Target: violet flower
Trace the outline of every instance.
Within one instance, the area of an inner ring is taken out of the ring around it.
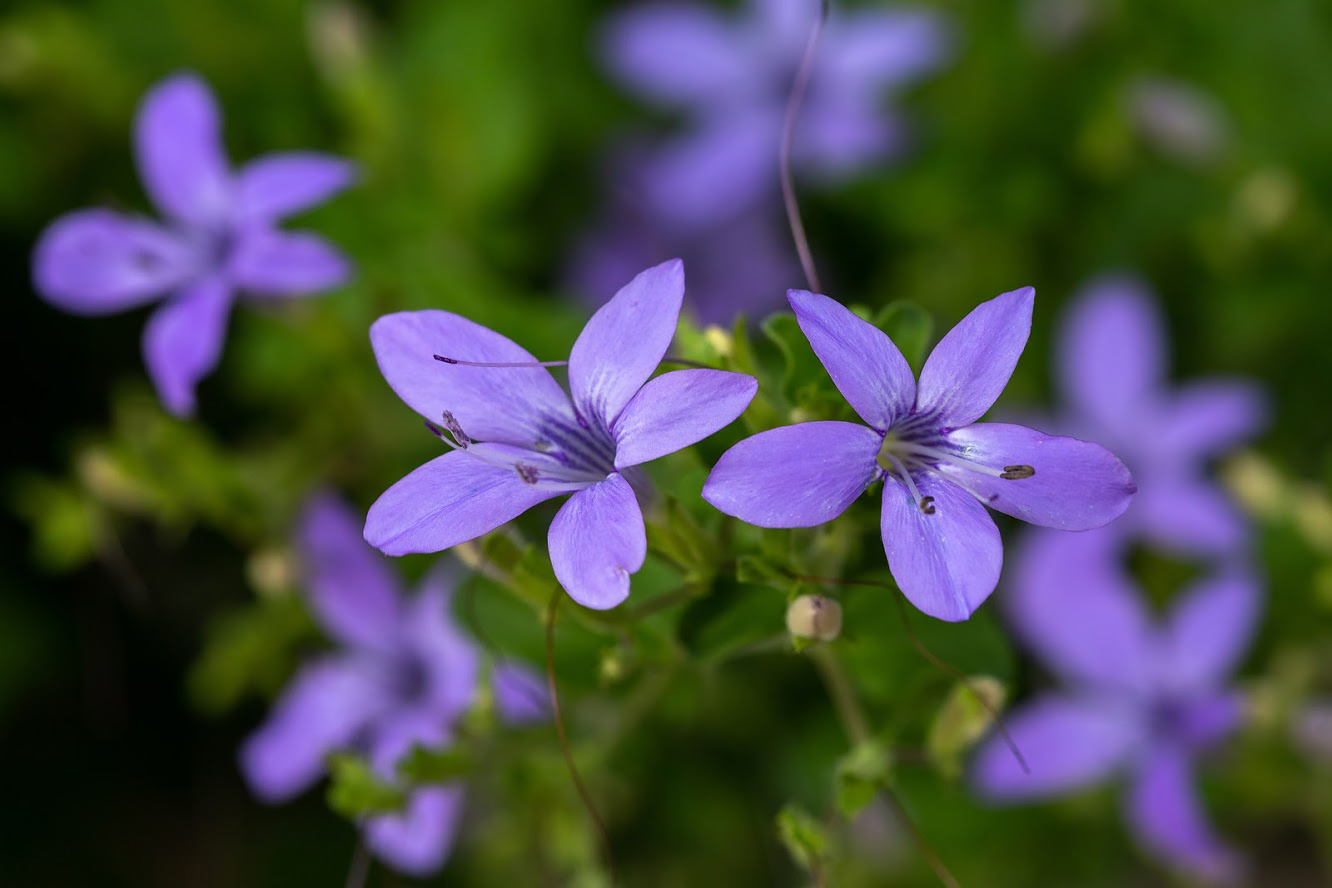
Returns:
[[[365,754],[380,778],[393,783],[397,761],[416,744],[437,748],[448,742],[451,727],[473,700],[478,678],[478,656],[473,644],[450,619],[448,608],[450,581],[439,568],[428,575],[416,597],[408,599],[386,562],[360,538],[358,516],[331,495],[317,495],[309,501],[300,523],[297,545],[306,573],[306,592],[316,621],[341,647],[304,665],[274,707],[267,722],[247,740],[240,754],[242,772],[254,792],[268,802],[280,802],[303,792],[324,774],[328,754],[344,750]],[[403,812],[369,817],[362,825],[368,845],[376,855],[400,871],[424,875],[440,868],[448,855],[459,825],[463,795],[462,785],[452,783],[414,789]],[[500,714],[515,722],[543,716],[542,706],[529,697],[533,679],[514,663],[496,669],[493,685]]]
[[[755,395],[758,382],[747,375],[703,368],[672,371],[650,379],[675,334],[684,291],[683,263],[673,260],[641,272],[592,317],[573,346],[567,365],[572,398],[532,356],[506,337],[449,312],[429,309],[380,317],[371,328],[371,340],[383,375],[397,394],[430,423],[443,421],[440,438],[453,449],[407,475],[382,495],[366,516],[365,539],[390,555],[438,551],[478,537],[550,498],[572,494],[549,525],[549,551],[556,577],[574,600],[590,608],[609,609],[628,597],[630,577],[645,562],[645,523],[632,484],[640,481],[635,467],[706,438],[738,417]]]
[[[1112,533],[1095,531],[1087,534],[1031,534],[1019,554],[1015,582],[1004,598],[1016,632],[1062,681],[1064,690],[1044,693],[1007,716],[1006,727],[1031,770],[1025,773],[1001,738],[993,737],[979,748],[971,778],[978,793],[995,802],[1014,802],[1064,794],[1120,776],[1127,782],[1123,812],[1132,835],[1149,852],[1206,878],[1226,882],[1239,874],[1240,858],[1213,834],[1192,781],[1194,759],[1233,731],[1242,717],[1242,699],[1226,685],[1255,628],[1260,597],[1255,579],[1243,568],[1229,564],[1184,592],[1161,622],[1155,625],[1139,602],[1141,595],[1121,570]]]
[[[1107,275],[1093,281],[1076,297],[1065,318],[1059,338],[1059,378],[1068,410],[1058,430],[1103,442],[1127,462],[1140,486],[1135,502],[1116,529],[1125,536],[1140,535],[1185,554],[1224,554],[1244,545],[1248,535],[1245,519],[1222,491],[1205,477],[1206,461],[1254,435],[1266,422],[1266,400],[1257,385],[1237,379],[1206,378],[1173,389],[1166,385],[1167,343],[1161,313],[1144,283],[1127,275]]]
[[[884,481],[881,532],[889,567],[904,595],[924,613],[949,621],[966,620],[995,589],[1002,562],[1000,535],[984,505],[1034,524],[1068,530],[1086,530],[1111,521],[1126,509],[1135,485],[1122,463],[1101,446],[1073,438],[1055,437],[1018,425],[977,422],[1006,386],[1029,334],[1035,291],[1025,287],[980,304],[943,338],[926,361],[918,385],[904,357],[888,336],[827,296],[794,289],[787,295],[801,328],[839,390],[867,425],[831,421],[809,422],[765,431],[739,442],[722,456],[703,487],[703,497],[722,511],[760,527],[811,527],[836,518],[874,481]]]
[[[350,162],[315,153],[277,154],[258,159],[233,172],[226,159],[215,101],[206,84],[193,74],[177,74],[152,88],[137,111],[135,141],[139,170],[147,192],[167,220],[166,224],[105,209],[84,209],[59,218],[44,231],[34,251],[35,288],[50,303],[72,313],[94,315],[113,313],[163,298],[144,331],[144,359],[165,408],[180,416],[194,412],[196,383],[214,369],[220,358],[229,312],[238,292],[269,298],[290,298],[335,286],[348,275],[347,262],[334,248],[313,234],[278,230],[281,217],[312,207],[347,187],[355,175]]]
[[[782,296],[791,282],[799,279],[800,270],[786,232],[773,225],[776,215],[768,212],[749,212],[719,225],[696,231],[679,232],[654,224],[640,214],[624,209],[614,209],[576,245],[570,270],[571,286],[598,307],[613,295],[620,283],[637,269],[671,255],[681,255],[690,270],[684,308],[700,323],[730,325],[741,314],[755,322],[784,304]]]
[[[709,6],[688,2],[642,4],[612,16],[604,35],[603,54],[612,73],[627,89],[664,108],[684,112],[687,129],[655,154],[649,199],[660,217],[704,224],[725,217],[775,191],[778,185],[778,147],[790,86],[819,9],[813,0],[749,0],[741,16],[729,16]],[[843,179],[891,156],[904,141],[902,124],[881,105],[884,94],[901,88],[940,66],[947,52],[948,34],[938,14],[925,9],[838,11],[827,24],[793,147],[793,161],[808,173]]]

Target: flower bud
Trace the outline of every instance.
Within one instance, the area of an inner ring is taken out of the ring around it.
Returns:
[[[838,601],[819,595],[801,595],[791,602],[786,613],[786,622],[788,630],[794,637],[829,641],[836,639],[840,633],[842,622],[842,610]]]

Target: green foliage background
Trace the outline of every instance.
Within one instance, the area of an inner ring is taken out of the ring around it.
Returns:
[[[594,60],[595,25],[610,5],[592,0],[406,0],[360,4],[287,0],[9,0],[0,10],[0,264],[9,292],[3,335],[8,401],[0,594],[0,885],[340,885],[354,852],[354,829],[315,792],[282,809],[253,802],[235,772],[235,751],[302,654],[321,645],[290,580],[289,522],[312,485],[331,482],[362,507],[438,447],[378,376],[365,332],[375,316],[402,308],[445,307],[506,333],[540,356],[565,355],[586,314],[561,282],[564,259],[601,200],[606,141],[628,125],[662,125],[603,79]],[[1204,783],[1218,828],[1254,858],[1260,884],[1319,885],[1332,878],[1332,776],[1291,748],[1286,721],[1306,697],[1332,688],[1332,508],[1327,505],[1332,252],[1332,10],[1323,0],[1095,2],[1087,31],[1062,48],[1033,40],[1022,3],[943,2],[959,33],[956,62],[903,99],[920,132],[914,155],[851,186],[805,195],[806,220],[830,293],[909,337],[928,313],[937,336],[980,300],[1031,283],[1038,292],[1036,327],[1005,404],[1037,404],[1049,398],[1051,338],[1062,301],[1095,271],[1134,268],[1158,287],[1172,328],[1175,373],[1251,375],[1269,386],[1275,413],[1257,464],[1280,482],[1257,516],[1271,600],[1243,679],[1256,717]],[[879,794],[850,826],[845,815],[887,783],[964,886],[1175,884],[1131,847],[1110,789],[1035,808],[995,811],[975,804],[955,777],[965,739],[944,730],[967,715],[949,679],[914,653],[888,589],[838,588],[847,628],[833,649],[868,714],[874,740],[852,749],[819,676],[817,651],[792,652],[781,622],[793,572],[886,580],[872,499],[824,530],[762,533],[726,522],[697,498],[708,465],[746,429],[845,410],[789,321],[777,318],[718,353],[717,337],[682,331],[685,352],[761,374],[764,396],[740,424],[652,469],[668,503],[650,529],[654,553],[625,612],[562,614],[555,657],[575,754],[610,825],[619,885],[803,885],[802,855],[835,885],[933,884],[935,879]],[[149,84],[182,67],[199,71],[219,93],[233,159],[294,147],[334,150],[362,162],[364,183],[305,219],[356,259],[357,279],[327,296],[275,310],[238,310],[220,370],[202,385],[198,421],[178,423],[157,408],[137,354],[144,311],[93,320],[60,315],[30,292],[29,250],[48,220],[89,203],[144,209],[127,140],[135,103]],[[599,851],[548,728],[504,734],[479,710],[463,744],[472,787],[467,829],[440,885],[603,884]],[[511,580],[473,579],[460,597],[494,648],[540,666],[549,582],[539,546],[549,511],[537,510],[484,550]],[[1152,146],[1126,114],[1125,93],[1143,76],[1175,77],[1211,92],[1226,112],[1228,140],[1213,164],[1187,164]],[[994,676],[1018,699],[1046,679],[1010,646],[993,604],[964,626],[913,618],[922,641],[967,674]],[[357,809],[354,766],[346,766],[339,807]],[[400,563],[414,577],[428,565],[422,557]],[[396,884],[378,869],[369,884]]]

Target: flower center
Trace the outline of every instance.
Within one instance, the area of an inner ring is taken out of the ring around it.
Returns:
[[[614,471],[615,444],[609,433],[594,427],[571,423],[559,417],[546,417],[540,425],[540,437],[529,446],[473,441],[450,411],[443,411],[443,426],[425,420],[426,427],[447,446],[485,463],[513,470],[522,481],[539,489],[571,492],[603,480]]]
[[[936,513],[933,496],[921,495],[915,476],[926,474],[941,474],[940,467],[946,465],[1008,481],[1019,481],[1035,476],[1035,470],[1031,465],[1017,464],[993,467],[962,457],[930,418],[917,414],[913,414],[886,430],[876,461],[881,471],[881,478],[897,477],[905,485],[921,512],[928,515]]]
[[[431,684],[430,672],[425,662],[414,652],[400,657],[391,665],[389,673],[389,693],[404,706],[412,705],[423,700],[426,696]]]
[[[616,443],[611,433],[598,419],[588,420],[575,410],[573,423],[559,415],[547,415],[539,422],[538,438],[528,446],[476,442],[467,434],[451,411],[443,411],[443,427],[426,420],[426,427],[449,447],[491,464],[513,469],[525,483],[545,489],[573,491],[605,479],[615,468]],[[523,368],[539,366],[564,366],[568,361],[520,362],[475,362],[434,354],[434,359],[444,364],[492,368]]]

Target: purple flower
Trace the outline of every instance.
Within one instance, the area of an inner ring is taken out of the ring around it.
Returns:
[[[275,154],[256,160],[233,173],[226,159],[215,102],[205,83],[193,74],[178,74],[155,86],[141,102],[136,121],[135,144],[141,177],[150,197],[168,221],[164,224],[103,209],[80,210],[58,219],[45,230],[34,252],[35,289],[48,301],[67,312],[90,315],[112,313],[164,298],[144,330],[144,359],[164,405],[177,416],[192,413],[195,406],[195,386],[218,364],[230,309],[238,291],[270,298],[288,298],[335,286],[348,275],[346,260],[322,239],[308,233],[279,231],[280,218],[316,205],[348,186],[355,175],[351,163],[316,153]]]
[[[1002,549],[998,530],[984,505],[1037,525],[1081,531],[1111,522],[1127,508],[1135,484],[1121,462],[1099,445],[1008,424],[977,422],[1006,386],[1029,334],[1035,291],[1025,287],[980,304],[943,338],[926,361],[918,385],[904,357],[886,334],[826,296],[794,290],[787,294],[803,332],[839,390],[866,423],[810,422],[765,431],[739,442],[721,457],[704,486],[703,497],[722,511],[760,527],[810,527],[837,518],[873,481],[884,481],[881,530],[889,567],[903,594],[924,613],[952,622],[967,619],[994,589],[1001,569]]]
[[[1205,379],[1172,389],[1166,386],[1166,335],[1160,313],[1145,284],[1131,276],[1111,275],[1095,279],[1075,300],[1064,321],[1059,340],[1059,379],[1069,408],[1059,430],[1103,442],[1125,460],[1140,487],[1135,503],[1115,529],[1125,536],[1140,534],[1171,549],[1190,554],[1222,554],[1243,545],[1248,537],[1245,521],[1237,508],[1205,476],[1206,461],[1251,436],[1266,423],[1266,403],[1261,391],[1253,383],[1231,379]]]
[[[428,575],[416,597],[407,599],[385,561],[360,538],[358,517],[333,496],[317,495],[307,503],[296,542],[306,573],[306,589],[316,621],[341,647],[312,661],[299,672],[274,707],[268,721],[248,739],[241,751],[242,772],[256,795],[276,803],[300,794],[323,774],[327,755],[338,750],[364,753],[382,780],[395,781],[397,763],[415,744],[437,747],[447,743],[452,724],[472,703],[478,674],[477,650],[449,618],[448,605],[450,580],[439,568]],[[403,812],[369,817],[363,827],[373,853],[403,872],[423,875],[437,870],[448,856],[459,824],[463,791],[459,784],[446,784],[413,790]],[[500,712],[521,721],[541,714],[540,705],[528,700],[524,688],[535,681],[511,663],[496,671],[495,691]]]
[[[626,209],[616,209],[581,241],[574,253],[570,274],[572,287],[599,306],[612,296],[621,282],[637,269],[664,256],[681,255],[691,271],[685,299],[686,310],[702,323],[730,324],[740,314],[757,321],[780,306],[787,287],[801,275],[787,234],[772,223],[779,216],[766,212],[766,204],[761,210],[698,231],[678,232],[667,226],[654,225],[640,214]]]
[[[1119,568],[1111,532],[1082,534],[1032,534],[1020,552],[1016,580],[1005,599],[1015,631],[1062,680],[1065,690],[1044,693],[1008,716],[1007,728],[1031,769],[1025,774],[1001,738],[993,737],[979,749],[972,776],[975,789],[991,801],[1012,802],[1063,794],[1122,775],[1127,782],[1123,812],[1132,834],[1148,851],[1213,880],[1227,880],[1237,875],[1240,859],[1211,832],[1192,782],[1193,760],[1234,730],[1242,717],[1242,700],[1226,685],[1252,634],[1257,619],[1259,588],[1248,570],[1229,564],[1183,593],[1161,623],[1154,625],[1139,601],[1139,592]]]
[[[572,399],[532,356],[506,337],[449,312],[433,310],[400,313],[380,318],[371,328],[371,340],[383,375],[401,399],[430,422],[444,422],[441,439],[454,447],[397,482],[369,509],[364,538],[388,554],[435,552],[478,537],[550,498],[572,494],[549,525],[549,551],[556,577],[573,599],[586,607],[611,609],[628,597],[630,577],[646,558],[646,527],[632,484],[643,483],[636,466],[695,443],[733,421],[753,399],[758,383],[747,375],[702,368],[669,372],[650,379],[675,334],[684,291],[683,264],[675,259],[640,273],[592,317],[574,344],[567,366]],[[519,366],[474,366],[436,361],[435,354],[455,360]]]
[[[790,84],[802,56],[819,4],[805,0],[751,0],[743,17],[731,17],[698,3],[648,3],[615,15],[604,32],[603,55],[614,76],[631,91],[660,106],[685,112],[688,128],[654,155],[649,198],[661,217],[701,224],[729,215],[777,189],[778,147]],[[946,53],[947,33],[939,16],[931,11],[878,9],[844,14],[828,22],[793,149],[793,158],[804,170],[836,179],[852,175],[892,154],[903,142],[902,125],[880,106],[884,93],[898,89],[938,67]]]

